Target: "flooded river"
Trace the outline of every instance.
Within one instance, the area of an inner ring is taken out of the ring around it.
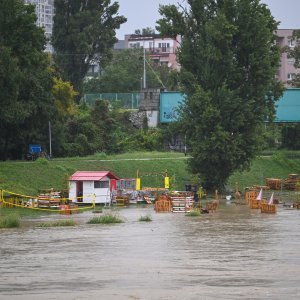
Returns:
[[[36,223],[49,221],[49,215],[33,220],[25,220],[21,229],[0,230],[0,299],[26,300],[45,299],[129,299],[133,300],[142,299],[196,299],[300,299],[300,211],[279,208],[277,215],[266,215],[242,205],[223,204],[216,213],[206,214],[196,217],[188,217],[183,214],[155,213],[152,208],[132,207],[118,210],[118,214],[125,219],[125,223],[109,225],[87,225],[86,222],[96,214],[89,212],[70,216],[80,224],[75,227],[37,228]],[[139,217],[150,215],[153,222],[138,222]],[[71,217],[55,214],[52,219],[65,219]]]

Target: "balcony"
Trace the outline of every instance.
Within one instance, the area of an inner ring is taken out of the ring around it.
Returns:
[[[167,47],[157,48],[159,47],[151,48],[153,47],[146,49],[146,52],[150,54],[150,55],[152,54],[156,55],[155,54],[159,55],[162,54],[175,54],[175,48],[173,47]]]

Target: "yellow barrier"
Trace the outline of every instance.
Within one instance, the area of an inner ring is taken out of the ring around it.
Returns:
[[[39,198],[35,196],[29,196],[15,193],[0,189],[0,204],[1,202],[4,206],[11,207],[18,207],[36,210],[52,212],[59,212],[60,214],[61,210],[59,209],[53,209],[37,207],[34,205],[38,204]],[[69,208],[68,211],[73,212],[71,211],[87,210],[93,208],[95,208],[95,196],[96,195],[92,194],[93,202],[91,206],[83,207]],[[4,199],[4,193],[10,195],[17,197],[15,198],[14,198],[12,202],[6,201]],[[65,198],[61,198],[60,201],[65,202],[72,199]],[[25,205],[25,200],[27,204],[27,199],[31,200],[31,205]],[[45,201],[49,200],[49,201],[54,199],[48,198],[41,199]],[[17,199],[17,198],[21,198],[22,199]],[[18,201],[18,203],[14,202]],[[19,203],[21,202],[22,204]]]

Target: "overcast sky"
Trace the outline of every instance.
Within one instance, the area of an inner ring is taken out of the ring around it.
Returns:
[[[160,17],[158,10],[159,4],[167,5],[168,4],[175,4],[183,2],[185,0],[114,0],[115,2],[119,2],[120,7],[119,12],[120,15],[124,15],[127,19],[127,23],[123,24],[117,32],[117,37],[120,39],[124,39],[124,34],[132,34],[136,29],[140,29],[148,27],[155,29],[156,22]],[[278,28],[287,29],[300,29],[300,0],[262,0],[262,2],[268,5],[275,19],[281,22]]]

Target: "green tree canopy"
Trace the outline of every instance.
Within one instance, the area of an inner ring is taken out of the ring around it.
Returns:
[[[135,30],[134,34],[139,35],[153,35],[155,34],[155,30],[154,29],[150,27],[145,27],[147,28],[137,29]]]
[[[143,75],[143,50],[135,47],[134,49],[114,50],[112,59],[108,65],[104,68],[103,73],[100,77],[92,79],[84,83],[84,92],[89,93],[108,93],[112,92],[117,93],[117,92],[122,93],[139,91],[141,88],[141,82]],[[148,88],[161,88],[166,86],[170,89],[177,85],[172,74],[176,72],[171,70],[165,65],[161,66],[155,63],[146,56],[147,64],[146,63],[147,85]]]
[[[64,75],[64,79],[70,81],[77,90],[80,91],[83,80],[89,68],[90,62],[97,62],[104,66],[106,61],[110,58],[112,45],[117,41],[115,31],[126,21],[126,17],[118,15],[119,4],[115,1],[112,5],[110,0],[75,0],[71,1],[59,0],[54,1],[56,13],[54,19],[54,23],[52,41],[55,51],[55,60]]]
[[[19,0],[2,0],[0,3],[0,159],[4,160],[8,158],[21,158],[25,151],[29,143],[41,142],[45,141],[47,121],[52,111],[52,100],[51,93],[52,81],[50,72],[48,68],[48,62],[47,55],[43,52],[45,43],[45,39],[43,30],[35,25],[36,18],[34,5],[24,5],[23,1]]]
[[[274,115],[274,102],[281,95],[282,87],[274,78],[279,65],[280,51],[274,43],[277,24],[266,5],[257,0],[186,0],[187,6],[181,8],[173,5],[160,7],[160,13],[163,17],[158,22],[157,30],[166,36],[175,36],[179,33],[182,37],[182,42],[178,57],[181,68],[181,82],[186,99],[181,111],[181,119],[192,157],[188,163],[193,173],[199,174],[203,184],[210,189],[223,188],[228,178],[234,171],[246,168],[259,150],[260,142],[259,130],[263,121],[272,119]]]

